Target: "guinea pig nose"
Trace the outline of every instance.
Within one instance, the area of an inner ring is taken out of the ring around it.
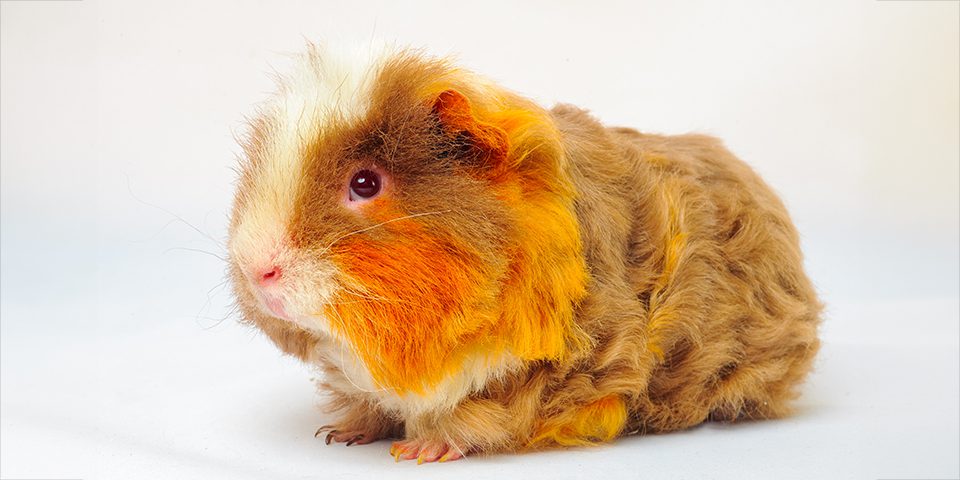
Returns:
[[[281,274],[280,268],[276,266],[272,266],[265,270],[260,273],[257,277],[260,284],[264,286],[272,284],[276,282],[280,278]]]

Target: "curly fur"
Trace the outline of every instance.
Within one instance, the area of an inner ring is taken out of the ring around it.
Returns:
[[[368,440],[397,435],[421,445],[415,453],[430,460],[463,454],[598,443],[631,433],[678,430],[706,421],[783,416],[816,355],[820,305],[803,269],[798,237],[783,205],[760,178],[714,139],[700,135],[662,136],[603,126],[583,111],[563,104],[550,111],[449,63],[409,51],[385,51],[364,68],[343,69],[312,45],[277,97],[252,121],[230,231],[231,268],[236,296],[247,320],[264,331],[282,350],[324,370],[324,388],[332,394],[331,409],[343,415],[335,440],[348,431]],[[358,169],[372,169],[384,175],[384,191],[373,200],[358,206],[346,201],[346,185]],[[284,275],[268,294],[283,305],[285,317],[265,308],[255,272],[274,264]]]

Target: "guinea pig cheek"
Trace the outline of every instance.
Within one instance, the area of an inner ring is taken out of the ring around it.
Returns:
[[[332,258],[347,284],[340,297],[325,308],[335,330],[360,347],[358,352],[378,385],[404,392],[422,393],[436,385],[457,365],[462,353],[456,348],[463,339],[478,334],[477,330],[493,323],[492,312],[471,308],[486,289],[487,275],[475,252],[466,244],[434,237],[414,220],[403,220],[383,225],[392,235],[390,242],[356,238],[341,243]]]

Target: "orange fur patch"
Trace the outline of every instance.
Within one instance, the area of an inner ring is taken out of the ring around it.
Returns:
[[[388,243],[373,241],[369,239],[346,241],[331,251],[347,279],[355,284],[346,284],[344,294],[324,312],[337,329],[349,338],[376,382],[382,386],[404,392],[422,393],[456,368],[466,352],[458,347],[493,323],[494,315],[491,305],[492,289],[478,255],[469,246],[433,237],[412,219],[392,223],[383,227],[401,234],[402,240]]]
[[[501,299],[505,338],[510,339],[514,353],[521,358],[529,360],[548,359],[559,359],[584,347],[588,342],[574,325],[574,310],[576,303],[586,295],[587,274],[582,256],[570,254],[582,251],[575,220],[567,207],[556,202],[540,201],[534,198],[521,200],[515,206],[522,221],[521,231],[527,232],[518,237],[512,271]],[[543,237],[555,240],[550,244],[544,244]]]
[[[511,152],[497,179],[499,196],[511,208],[517,223],[512,268],[501,298],[503,323],[502,336],[510,340],[513,353],[524,360],[560,359],[587,346],[590,338],[576,325],[574,314],[575,307],[586,296],[589,279],[577,220],[573,210],[575,191],[565,168],[565,157],[561,147],[559,134],[546,113],[533,105],[517,104],[505,106],[490,107],[489,120],[504,130],[510,140]]]
[[[562,416],[554,417],[543,424],[528,444],[528,448],[553,444],[564,446],[590,445],[611,440],[620,434],[627,420],[627,410],[624,402],[618,395],[609,395],[575,410],[571,409]]]

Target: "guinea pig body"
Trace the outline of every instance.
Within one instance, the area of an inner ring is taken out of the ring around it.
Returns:
[[[684,429],[706,421],[782,417],[817,353],[820,304],[804,271],[796,232],[781,202],[753,171],[710,137],[646,135],[629,129],[605,127],[577,107],[559,106],[550,111],[446,62],[408,51],[373,52],[364,62],[310,46],[274,97],[251,122],[230,229],[230,266],[235,293],[245,320],[263,330],[283,351],[320,368],[338,423],[320,429],[329,441],[358,444],[398,437],[390,453],[399,459],[450,460],[469,454],[600,443],[626,434]]]

